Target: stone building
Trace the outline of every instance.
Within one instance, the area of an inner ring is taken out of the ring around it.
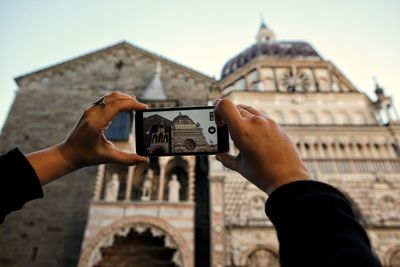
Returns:
[[[124,42],[17,78],[18,92],[2,132],[0,143],[1,153],[17,145],[26,153],[61,141],[85,108],[95,99],[113,89],[136,95],[153,107],[204,105],[214,98],[224,96],[235,102],[251,105],[278,122],[286,129],[315,179],[334,185],[348,197],[360,222],[366,228],[376,254],[386,266],[400,266],[400,169],[399,152],[400,122],[390,97],[378,85],[376,89],[377,100],[373,101],[355,87],[332,62],[325,60],[309,43],[277,41],[273,32],[263,23],[260,28],[254,44],[227,62],[218,81],[174,62]],[[129,167],[109,164],[83,169],[44,187],[45,198],[30,203],[22,210],[9,215],[0,229],[0,266],[233,266],[278,266],[278,244],[273,226],[264,213],[264,204],[267,196],[236,173],[226,169],[212,157],[197,156],[151,158],[150,163]],[[134,151],[134,127],[131,113],[121,113],[113,122],[107,134],[120,149]],[[179,193],[172,201],[171,190]],[[231,153],[237,152],[232,144]]]

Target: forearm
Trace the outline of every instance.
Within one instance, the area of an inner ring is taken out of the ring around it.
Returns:
[[[318,182],[307,181],[288,184],[278,189],[271,194],[266,206],[266,212],[276,227],[280,246],[281,266],[380,266],[379,262],[374,258],[366,233],[356,220],[349,203],[342,194],[332,187]]]
[[[75,170],[77,170],[68,162],[67,162],[60,152],[60,145],[56,145],[51,147],[35,152],[27,154],[26,157],[29,162],[34,169],[42,186],[50,182]]]

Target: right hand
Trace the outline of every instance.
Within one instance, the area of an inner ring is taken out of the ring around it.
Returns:
[[[294,145],[285,132],[277,123],[270,119],[265,118],[255,109],[249,106],[241,105],[235,106],[228,98],[217,101],[215,110],[217,123],[219,125],[226,124],[235,145],[239,150],[239,154],[235,156],[223,153],[217,155],[217,159],[225,166],[240,173],[251,182],[268,194],[282,185],[295,181],[302,180],[309,180],[310,176]]]

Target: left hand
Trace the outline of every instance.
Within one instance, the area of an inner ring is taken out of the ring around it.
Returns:
[[[120,151],[113,143],[106,138],[105,131],[110,124],[112,119],[121,111],[139,110],[147,109],[147,105],[136,100],[136,97],[119,92],[114,92],[104,97],[104,101],[105,105],[101,104],[94,105],[86,110],[75,127],[64,142],[58,145],[59,152],[71,166],[71,168],[76,169],[87,166],[104,163],[115,163],[127,165],[132,165],[143,162],[148,162],[148,158],[137,155],[137,154]]]

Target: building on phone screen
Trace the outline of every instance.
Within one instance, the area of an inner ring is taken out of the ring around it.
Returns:
[[[4,126],[0,140],[1,151],[5,152],[16,145],[26,152],[34,151],[61,141],[86,107],[96,99],[114,89],[134,95],[154,108],[205,105],[218,97],[226,97],[235,102],[253,106],[265,116],[273,119],[285,128],[315,179],[331,184],[340,189],[348,198],[360,223],[366,228],[376,254],[385,266],[400,266],[400,152],[399,148],[400,122],[389,91],[376,84],[376,97],[372,99],[357,89],[338,67],[321,55],[311,44],[301,41],[280,41],[266,24],[262,22],[254,43],[227,61],[218,80],[126,42],[122,42],[67,61],[16,78],[18,89],[14,103]],[[129,167],[109,164],[83,169],[45,187],[46,198],[28,203],[29,208],[9,215],[0,229],[0,266],[79,266],[83,267],[126,266],[183,266],[187,267],[200,266],[278,266],[278,243],[273,225],[264,214],[266,195],[239,175],[225,168],[210,155],[151,158],[149,163]],[[197,150],[210,146],[204,138],[203,129],[187,116],[183,114],[170,121],[157,115],[149,118],[145,139],[150,151]],[[135,151],[133,113],[123,112],[114,119],[106,134],[121,151]],[[231,153],[237,153],[235,146],[231,143]]]

